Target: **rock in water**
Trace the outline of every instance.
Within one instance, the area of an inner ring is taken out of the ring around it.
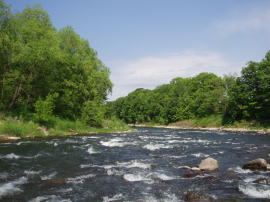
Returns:
[[[185,201],[194,202],[204,202],[213,201],[213,198],[211,197],[205,196],[198,193],[194,193],[190,192],[191,193],[187,193],[183,198]]]
[[[257,170],[262,171],[266,171],[267,169],[267,161],[265,159],[259,158],[248,162],[244,164],[242,168],[244,169]]]
[[[264,178],[260,178],[254,181],[253,182],[253,183],[264,184],[268,184],[268,179]]]
[[[201,163],[199,165],[199,169],[203,171],[215,171],[219,169],[219,166],[217,160],[214,159],[210,157],[207,158],[201,161]]]

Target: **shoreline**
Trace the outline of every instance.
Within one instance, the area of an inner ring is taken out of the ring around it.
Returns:
[[[116,134],[121,133],[128,133],[136,131],[136,129],[132,129],[130,130],[125,131],[107,132],[98,132],[80,133],[76,133],[56,135],[52,135],[36,136],[29,136],[21,137],[6,135],[4,134],[0,134],[0,143],[13,142],[15,142],[23,140],[30,140],[39,139],[56,138],[72,137],[77,136],[87,136],[96,135],[116,133]]]
[[[188,127],[174,126],[158,125],[154,126],[150,126],[142,124],[138,124],[132,125],[134,124],[129,124],[129,126],[136,127],[156,128],[176,129],[183,130],[198,130],[207,131],[205,130],[212,131],[217,131],[234,132],[241,132],[252,133],[265,134],[270,135],[270,129],[261,129],[259,130],[255,129],[239,128],[235,128],[217,127]]]

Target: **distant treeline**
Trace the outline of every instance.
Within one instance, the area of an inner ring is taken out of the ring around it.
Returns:
[[[187,78],[175,78],[168,84],[159,86],[153,90],[142,89],[138,89],[124,97],[120,98],[115,101],[108,103],[107,108],[107,116],[115,116],[123,120],[128,123],[140,123],[149,122],[163,124],[168,124],[174,122],[185,120],[198,119],[205,117],[216,115],[221,116],[223,124],[231,124],[237,121],[243,120],[248,121],[254,121],[260,124],[269,124],[270,118],[270,51],[261,62],[249,62],[246,67],[242,69],[241,77],[229,75],[220,77],[212,73],[201,73],[195,77]]]
[[[52,117],[59,117],[72,120],[80,119],[93,126],[100,126],[105,111],[104,102],[112,87],[112,83],[109,79],[109,71],[97,57],[97,53],[90,46],[87,40],[83,40],[71,27],[67,27],[57,30],[52,24],[47,12],[38,6],[30,7],[25,8],[22,12],[15,13],[11,12],[10,7],[0,0],[0,111],[7,112],[17,116],[22,116],[41,123],[41,124],[48,125]]]

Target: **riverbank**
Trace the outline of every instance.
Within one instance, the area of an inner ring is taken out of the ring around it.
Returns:
[[[53,127],[47,128],[31,121],[24,121],[18,120],[8,117],[3,117],[0,120],[0,141],[2,142],[13,141],[17,141],[23,139],[51,138],[54,137],[62,137],[78,135],[106,134],[107,133],[129,132],[133,130],[126,124],[121,121],[116,119],[110,120],[104,120],[102,127],[99,128],[91,127],[87,125],[80,121],[57,120]]]
[[[132,125],[134,124],[129,124],[129,126],[140,127],[160,128],[174,129],[191,130],[201,130],[218,131],[235,132],[247,132],[252,133],[250,132],[261,134],[266,134],[270,135],[270,129],[255,129],[241,128],[223,127],[188,127],[169,125],[154,125],[142,124],[138,124]]]

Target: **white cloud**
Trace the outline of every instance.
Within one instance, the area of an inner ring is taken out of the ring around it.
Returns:
[[[231,18],[226,20],[220,21],[217,24],[218,31],[223,35],[229,35],[241,32],[248,31],[270,31],[270,25],[269,27],[270,21],[270,8],[265,8],[259,8],[251,10],[240,11],[234,14]]]
[[[231,73],[239,72],[243,64],[234,64],[228,61],[221,55],[217,53],[211,52],[195,52],[189,51],[187,52],[179,53],[161,57],[147,57],[132,61],[113,62],[107,66],[111,67],[110,68],[112,73],[111,75],[111,79],[114,84],[113,93],[110,99],[113,100],[122,96],[126,96],[130,92],[138,88],[147,88],[152,89],[159,85],[167,83],[172,79],[176,77],[187,77],[196,75],[202,72],[211,72],[220,75]]]

